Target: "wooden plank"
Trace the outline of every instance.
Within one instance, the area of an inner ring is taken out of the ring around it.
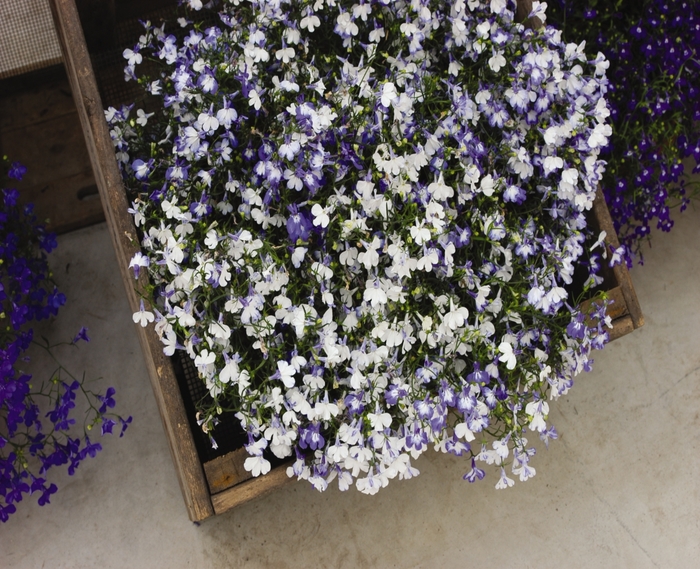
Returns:
[[[83,129],[95,177],[130,306],[136,312],[139,302],[128,267],[129,260],[138,249],[137,232],[127,211],[128,205],[115,157],[94,75],[74,0],[50,0],[51,7],[69,79]],[[137,327],[156,400],[168,441],[182,492],[190,518],[195,521],[211,516],[214,512],[202,466],[199,460],[171,362],[163,353],[158,337],[152,327],[145,328]]]
[[[612,341],[630,333],[634,331],[635,329],[634,323],[632,318],[629,314],[613,321],[613,327],[609,334],[609,341]]]
[[[536,29],[542,27],[542,21],[537,17],[529,19],[526,18],[532,12],[532,0],[517,0],[516,17],[516,21],[520,22],[524,22],[525,27]]]
[[[638,328],[644,325],[644,320],[640,305],[626,264],[622,262],[613,267],[613,271],[616,283],[622,290],[627,309],[632,319],[634,329]],[[606,231],[606,243],[617,249],[620,245],[614,226],[601,189],[598,187],[596,198],[593,205],[594,213],[598,221],[600,229]]]
[[[25,165],[42,164],[42,168],[29,168],[23,180],[24,185],[30,187],[48,183],[52,180],[71,177],[90,168],[90,158],[79,123],[77,111],[75,111],[35,123],[24,124],[21,127],[0,131],[0,152]]]
[[[251,474],[245,470],[244,465],[245,460],[249,456],[244,447],[225,455],[204,463],[204,469],[211,494],[216,494],[252,478]]]
[[[289,478],[286,473],[286,469],[288,465],[282,465],[273,469],[267,474],[261,477],[251,479],[222,492],[212,495],[212,502],[215,514],[220,514],[249,501],[261,497],[280,487],[296,480],[296,478]]]
[[[68,114],[75,115],[76,110],[69,84],[64,71],[54,68],[26,77],[1,80],[0,85],[0,133],[19,128],[25,125],[38,123]],[[32,80],[34,84],[27,84]]]
[[[19,186],[21,203],[34,203],[37,218],[46,222],[48,230],[61,234],[104,221],[104,213],[99,197],[99,191],[96,185],[92,171],[88,169],[77,174],[32,187]]]
[[[613,321],[613,323],[619,319],[629,315],[628,309],[621,287],[618,286],[606,291],[609,299],[612,303],[607,310],[607,314]]]

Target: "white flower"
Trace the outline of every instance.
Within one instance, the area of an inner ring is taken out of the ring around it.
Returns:
[[[300,267],[305,255],[308,250],[306,247],[296,247],[293,252],[291,259],[294,267],[298,269]]]
[[[151,264],[149,258],[139,251],[135,253],[130,262],[129,267],[134,269],[135,278],[138,278],[139,274],[139,269],[142,267],[147,267]],[[143,303],[140,305],[143,306]]]
[[[541,433],[545,431],[547,427],[546,421],[545,420],[549,412],[549,407],[547,401],[532,401],[527,404],[525,410],[526,414],[531,417],[531,421],[529,425],[530,429]]]
[[[452,299],[450,299],[450,311],[442,317],[446,326],[452,330],[462,327],[469,315],[469,312],[467,308],[463,306],[455,307]]]
[[[222,369],[219,373],[219,380],[223,383],[236,382],[238,378],[240,373],[238,363],[235,358],[231,358]]]
[[[496,489],[503,489],[508,487],[512,487],[514,485],[514,481],[506,475],[505,471],[502,467],[501,472],[501,477],[495,486]]]
[[[496,73],[505,66],[507,62],[504,56],[502,51],[496,50],[491,57],[488,62],[489,67]]]
[[[591,149],[598,148],[607,145],[608,137],[612,135],[612,130],[611,125],[607,124],[600,123],[595,126],[593,131],[589,137],[587,143]]]
[[[388,299],[386,292],[382,288],[378,279],[367,281],[365,290],[363,295],[363,299],[371,304],[372,307],[377,307],[386,303]]]
[[[426,250],[424,256],[417,260],[416,267],[418,270],[422,270],[428,272],[432,272],[433,266],[439,263],[439,257],[438,252],[435,248],[431,248]]]
[[[153,322],[155,317],[153,313],[144,309],[144,304],[142,299],[140,302],[140,310],[133,314],[133,319],[134,323],[139,323],[143,328],[147,326],[149,322]]]
[[[547,156],[544,161],[543,165],[544,171],[543,173],[545,177],[549,175],[552,172],[563,167],[564,164],[563,159],[557,156]]]
[[[245,460],[244,465],[245,470],[249,472],[255,477],[266,474],[270,471],[271,467],[271,463],[262,456],[252,456],[254,457],[249,457]]]
[[[606,258],[606,254],[607,252],[605,246],[605,239],[608,233],[604,230],[599,233],[599,235],[597,239],[590,248],[590,251],[592,251],[598,247],[602,246],[604,258]]]
[[[202,367],[213,364],[216,358],[216,354],[205,349],[199,354],[198,354],[194,361],[195,365],[198,367]]]
[[[506,7],[506,0],[490,0],[490,7],[492,12],[496,14],[502,14]]]
[[[262,101],[260,95],[257,91],[253,89],[249,94],[249,106],[253,107],[256,110],[260,110],[262,106]]]
[[[339,413],[339,409],[338,405],[328,402],[328,397],[326,392],[326,396],[324,401],[317,402],[314,407],[314,414],[316,418],[324,421],[328,421]]]
[[[172,330],[168,330],[164,337],[161,337],[161,341],[164,345],[163,352],[166,356],[173,356],[178,346],[176,333]]]
[[[505,363],[508,370],[514,370],[517,362],[516,357],[513,351],[513,346],[507,342],[503,342],[498,346],[498,350],[501,354],[498,359],[502,362]]]
[[[129,66],[133,66],[141,63],[143,59],[141,54],[130,49],[125,49],[123,52],[123,57],[126,59]]]
[[[287,388],[292,388],[295,384],[294,376],[296,372],[294,366],[283,360],[277,361],[277,366],[279,378]]]
[[[288,47],[276,51],[275,55],[276,59],[280,60],[284,63],[289,63],[295,56],[295,51],[293,47]]]
[[[482,178],[479,187],[479,191],[488,197],[492,196],[494,192],[495,187],[495,183],[490,173]]]
[[[359,253],[357,258],[360,263],[364,265],[365,269],[369,270],[373,267],[377,266],[379,262],[379,255],[378,250],[381,245],[381,240],[377,237],[375,237],[371,244],[365,244],[367,249],[365,252]]]
[[[199,114],[198,118],[194,126],[198,126],[206,133],[210,134],[219,128],[220,124],[216,116],[204,112]]]
[[[314,216],[313,225],[318,226],[325,228],[328,226],[330,219],[328,213],[328,208],[325,208],[319,204],[314,204],[311,211]]]
[[[429,228],[425,227],[425,220],[416,220],[414,224],[410,229],[410,233],[416,244],[421,245],[428,241],[431,235]]]
[[[472,431],[468,428],[467,423],[462,422],[455,425],[454,430],[455,435],[459,438],[463,439],[468,442],[474,441],[475,437]]]
[[[381,98],[380,99],[383,106],[389,107],[394,100],[398,99],[398,95],[394,83],[388,82],[383,85],[382,90]]]
[[[154,113],[150,113],[146,114],[142,109],[138,109],[137,112],[137,121],[136,119],[137,124],[141,125],[142,126],[146,126],[147,122],[150,117],[154,115]]]
[[[367,418],[368,418],[373,429],[380,431],[390,427],[392,422],[392,416],[388,413],[383,413],[379,414],[375,413],[368,413]]]
[[[300,27],[303,29],[307,29],[311,34],[315,29],[319,27],[321,23],[319,18],[314,14],[309,14],[303,18],[300,22]]]
[[[218,244],[218,236],[215,230],[213,228],[207,232],[204,243],[210,249],[215,249]]]
[[[489,35],[491,27],[491,23],[488,21],[483,21],[476,26],[477,37],[481,39],[487,39]]]
[[[439,176],[438,180],[432,183],[428,186],[428,190],[432,195],[434,199],[439,200],[444,200],[453,197],[455,191],[451,187],[446,185],[444,182],[442,171]]]

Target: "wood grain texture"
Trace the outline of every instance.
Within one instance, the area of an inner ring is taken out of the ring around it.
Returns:
[[[72,91],[82,126],[96,181],[130,306],[134,311],[138,310],[139,300],[128,267],[129,260],[138,249],[137,233],[127,210],[128,206],[90,60],[74,0],[50,0],[51,7]],[[202,466],[198,458],[172,365],[164,353],[153,327],[145,328],[138,327],[138,334],[146,361],[153,389],[189,516],[194,521],[202,520],[214,513]]]
[[[104,213],[91,169],[74,175],[30,187],[20,186],[20,200],[24,203],[33,203],[38,220],[46,221],[47,229],[60,234],[104,221]]]
[[[216,494],[252,478],[251,474],[245,470],[244,465],[245,460],[249,456],[244,447],[225,455],[204,463],[204,469],[211,494]]]
[[[609,341],[612,341],[630,333],[634,331],[635,329],[634,323],[631,316],[628,315],[617,319],[613,321],[613,327],[609,334]]]
[[[535,29],[540,28],[543,24],[541,20],[536,17],[528,19],[528,15],[532,12],[532,0],[517,0],[516,17],[516,21],[524,23],[525,27]]]
[[[251,479],[222,492],[215,494],[211,497],[214,510],[217,515],[236,507],[242,504],[265,495],[274,490],[297,479],[287,477],[286,470],[287,465],[282,465],[274,469],[264,476]]]
[[[627,267],[625,263],[621,262],[613,267],[613,272],[616,284],[621,289],[626,307],[632,319],[634,329],[643,326],[644,320],[640,305]],[[606,244],[615,248],[619,247],[620,245],[612,220],[601,189],[599,186],[593,206],[594,213],[600,229],[606,232]]]

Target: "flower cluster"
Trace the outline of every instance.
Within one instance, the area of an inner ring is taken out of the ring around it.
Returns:
[[[523,481],[534,475],[527,433],[549,440],[557,434],[547,421],[548,399],[568,392],[575,374],[590,367],[590,352],[607,341],[605,302],[594,303],[590,314],[581,313],[571,291],[576,266],[583,268],[581,287],[586,293],[601,280],[597,273],[606,250],[588,252],[586,216],[605,165],[597,158],[609,135],[603,56],[590,60],[579,46],[564,44],[555,28],[532,31],[514,20],[514,1],[454,1],[228,0],[220,11],[218,25],[205,26],[180,18],[182,28],[148,24],[137,46],[125,51],[127,79],[135,79],[147,90],[144,106],[106,110],[115,150],[132,202],[131,212],[140,231],[142,251],[130,261],[136,277],[146,270],[151,279],[142,291],[154,309],[135,312],[134,322],[153,323],[168,356],[180,348],[189,354],[211,396],[198,413],[202,428],[214,436],[218,415],[233,409],[248,434],[246,469],[256,476],[270,471],[269,453],[295,459],[287,472],[323,490],[331,481],[372,494],[393,478],[410,478],[419,472],[410,463],[430,446],[468,459],[472,467],[464,478],[472,482],[485,476],[478,463],[494,465],[500,474],[497,488],[513,485],[505,466]],[[544,17],[543,6],[535,1],[533,15]]]
[[[634,3],[560,0],[554,3],[550,21],[563,28],[565,37],[570,41],[585,42],[588,49],[603,52],[610,63],[608,75],[610,81],[608,98],[613,131],[609,145],[601,154],[609,163],[601,183],[621,242],[628,248],[626,256],[629,265],[634,254],[642,261],[640,244],[649,236],[654,219],[658,229],[669,232],[673,225],[669,210],[677,204],[682,212],[697,189],[684,175],[683,158],[693,157],[696,163],[694,173],[700,171],[700,130],[697,125],[700,118],[700,3],[686,0],[647,0]]]
[[[32,205],[18,206],[18,191],[10,188],[0,191],[0,343],[0,521],[7,521],[25,494],[40,493],[39,504],[45,505],[57,488],[55,484],[49,484],[44,475],[51,466],[67,465],[70,475],[84,458],[95,455],[101,448],[101,444],[92,442],[86,432],[85,436],[72,436],[72,427],[76,421],[72,416],[78,394],[84,396],[90,407],[85,423],[87,431],[100,424],[102,434],[112,431],[119,420],[123,431],[132,418],[124,419],[109,412],[115,405],[113,388],[109,388],[104,396],[88,391],[83,384],[58,363],[50,381],[32,386],[32,377],[22,370],[28,359],[23,355],[33,341],[31,323],[56,315],[58,310],[65,302],[65,296],[56,289],[51,280],[46,255],[56,247],[55,235],[47,232],[42,224],[37,224]],[[5,170],[10,179],[20,180],[27,169],[17,163],[9,164],[4,157]],[[83,327],[72,341],[72,346],[81,340],[88,341],[87,331]],[[52,355],[52,344],[39,344]]]

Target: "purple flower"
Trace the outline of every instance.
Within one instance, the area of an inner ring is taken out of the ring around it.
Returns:
[[[320,431],[320,424],[315,423],[299,430],[299,446],[303,449],[308,449],[315,450],[323,448],[325,444],[325,440]]]
[[[21,181],[28,169],[19,162],[13,162],[11,165],[7,174],[9,178]]]
[[[490,376],[487,372],[480,369],[480,365],[477,361],[473,365],[475,370],[467,376],[467,380],[472,383],[476,383],[482,385],[487,385],[491,380]]]
[[[143,181],[147,179],[149,175],[154,162],[152,158],[147,162],[142,161],[144,160],[137,159],[132,162],[132,168],[135,176],[137,180]]]
[[[292,242],[295,244],[300,241],[304,242],[308,240],[310,232],[312,228],[312,224],[304,213],[299,211],[295,203],[287,207],[291,214],[286,223],[287,231]]]
[[[115,408],[116,402],[113,397],[115,393],[115,389],[110,386],[104,396],[98,396],[99,400],[103,403],[99,409],[99,414],[104,414],[107,410],[107,408]]]
[[[178,181],[183,181],[188,179],[188,174],[189,166],[186,161],[181,159],[177,159],[174,166],[167,168],[165,175],[165,179],[169,181],[173,180]]]
[[[514,185],[509,185],[503,194],[504,201],[509,202],[515,203],[519,205],[523,203],[527,197],[525,191],[521,187]]]
[[[575,339],[582,340],[585,336],[586,330],[586,326],[584,321],[585,317],[583,313],[579,312],[576,317],[568,325],[566,329],[567,333],[570,337]]]
[[[128,425],[132,423],[133,417],[129,416],[126,420],[121,417],[118,418],[121,425],[121,428],[119,438],[123,437],[124,434],[128,426]]]
[[[345,397],[344,402],[348,412],[348,415],[351,417],[362,414],[364,410],[364,406],[362,402],[362,394],[351,393]]]
[[[469,481],[467,482],[473,483],[477,480],[483,479],[485,475],[485,472],[477,467],[474,459],[472,459],[471,464],[472,468],[468,473],[463,476],[463,479]]]
[[[101,434],[104,435],[108,433],[111,434],[113,433],[113,428],[116,424],[117,423],[113,420],[108,418],[107,419],[103,419],[101,427]]]
[[[424,420],[430,420],[433,415],[435,410],[429,397],[426,397],[425,399],[413,402],[413,405],[417,413],[418,417]]]
[[[56,485],[52,483],[50,486],[43,488],[42,493],[38,500],[38,505],[43,506],[50,503],[49,499],[52,494],[56,493],[57,489]]]

